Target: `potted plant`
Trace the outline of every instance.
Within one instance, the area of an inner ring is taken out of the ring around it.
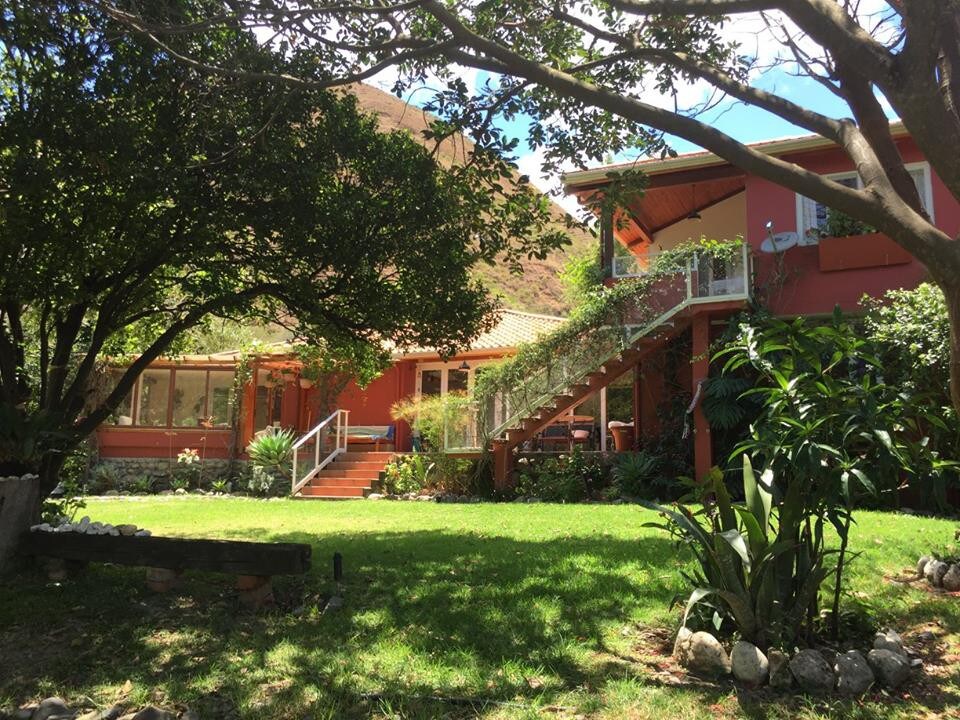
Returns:
[[[283,382],[288,383],[292,383],[296,381],[297,377],[296,373],[294,372],[292,368],[284,368],[281,372],[281,378]]]
[[[273,388],[283,383],[283,379],[281,371],[276,368],[269,370],[263,384],[268,388]]]
[[[913,257],[888,237],[869,225],[832,208],[827,211],[826,223],[821,229],[818,249],[820,270],[825,271],[847,270],[909,263]]]

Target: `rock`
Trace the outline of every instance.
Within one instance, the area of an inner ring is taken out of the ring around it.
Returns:
[[[924,644],[928,644],[936,641],[936,635],[931,631],[927,630],[919,633],[916,637],[917,641]]]
[[[769,683],[772,688],[780,690],[787,690],[793,685],[793,678],[789,668],[789,657],[780,650],[772,649],[767,652]]]
[[[379,500],[383,498],[383,494],[377,493],[372,493],[367,496],[368,501],[369,500]]]
[[[325,606],[323,612],[325,614],[329,612],[335,612],[341,610],[344,604],[343,598],[339,595],[335,595],[330,597]]]
[[[805,649],[796,654],[789,662],[789,668],[791,673],[801,689],[808,693],[817,694],[829,693],[833,690],[835,681],[832,669],[819,651],[811,649]]]
[[[896,688],[906,680],[910,671],[910,663],[904,656],[886,649],[873,649],[868,653],[867,660],[880,682],[887,687]]]
[[[834,668],[836,675],[836,689],[840,694],[850,696],[861,696],[870,688],[874,681],[874,675],[866,659],[858,651],[850,650],[838,656]]]
[[[75,719],[77,720],[117,720],[121,715],[123,711],[123,706],[116,704],[109,708],[101,710],[93,710]]]
[[[74,713],[69,709],[64,700],[58,697],[49,697],[40,702],[36,709],[32,712],[31,720],[47,720],[55,716],[73,717]]]
[[[891,629],[884,630],[886,631],[876,633],[873,644],[873,649],[884,649],[902,655],[906,655],[902,640],[898,633]]]
[[[176,720],[176,715],[168,711],[156,707],[152,705],[148,705],[135,713],[129,713],[118,720]]]
[[[177,488],[174,492],[174,494],[179,495],[185,495],[187,494],[187,490],[183,488]]]
[[[731,670],[729,657],[719,641],[711,634],[703,631],[699,631],[692,634],[689,640],[689,648],[687,662],[688,669],[697,674],[714,677],[729,674]]]
[[[19,708],[10,715],[12,720],[30,720],[37,707],[36,703]]]
[[[151,536],[151,532],[149,530],[141,529],[136,531],[134,535],[138,537],[147,537]]]
[[[926,565],[924,572],[924,577],[929,583],[935,587],[941,587],[943,578],[950,567],[945,563],[938,560],[933,560]]]
[[[193,710],[188,708],[180,715],[180,720],[200,720],[200,716]]]
[[[942,585],[943,589],[952,592],[960,591],[960,564],[952,564],[942,578]]]
[[[120,535],[119,531],[115,528],[111,528],[107,531],[107,535],[116,537]]]
[[[136,533],[138,529],[136,525],[130,524],[123,524],[116,526],[116,528],[120,535],[125,537],[132,536]]]
[[[934,559],[933,557],[926,555],[921,557],[918,561],[917,566],[917,576],[921,578],[924,577],[924,572],[926,565]]]
[[[679,629],[675,642],[673,650],[673,656],[681,665],[686,666],[689,653],[690,639],[693,634],[685,625]]]
[[[751,643],[743,641],[738,641],[733,645],[730,655],[731,669],[735,678],[748,686],[757,687],[763,684],[767,680],[769,669],[769,663],[767,658],[761,650]]]

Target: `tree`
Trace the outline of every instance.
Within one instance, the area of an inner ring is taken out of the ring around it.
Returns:
[[[97,427],[129,392],[141,371],[158,356],[174,352],[186,332],[213,317],[284,324],[300,339],[323,338],[331,350],[347,356],[378,351],[386,340],[397,347],[428,346],[450,353],[489,326],[493,303],[468,273],[474,262],[519,263],[527,254],[542,254],[565,241],[561,234],[540,232],[549,218],[546,201],[527,186],[505,198],[489,191],[508,169],[500,158],[482,152],[466,167],[446,171],[407,133],[378,133],[375,120],[360,113],[351,95],[283,84],[275,78],[284,71],[303,72],[309,60],[288,47],[264,48],[248,30],[230,26],[202,35],[182,34],[167,49],[124,33],[114,19],[82,0],[42,3],[20,0],[5,3],[0,15],[0,285],[0,475],[39,470],[42,495],[54,488],[64,455]],[[109,393],[93,392],[103,354],[141,351]],[[181,53],[212,63],[239,61],[255,76],[241,79],[213,75],[174,60]],[[220,4],[209,0],[173,0],[163,5],[187,18],[201,18]]]
[[[476,94],[454,80],[434,105],[459,125],[473,128],[482,145],[498,141],[489,131],[494,118],[525,113],[533,118],[528,139],[555,168],[562,160],[599,160],[607,153],[629,149],[667,153],[663,131],[694,142],[739,167],[823,203],[884,232],[924,264],[945,295],[951,322],[951,381],[953,405],[960,407],[960,244],[936,227],[926,215],[893,139],[881,98],[889,102],[954,198],[960,201],[960,2],[956,0],[888,0],[871,13],[862,0],[512,0],[450,4],[441,0],[265,3],[260,0],[230,0],[224,13],[209,16],[202,28],[243,20],[299,43],[318,59],[312,73],[296,75],[290,82],[325,87],[367,78],[393,65],[401,69],[397,90],[422,82],[430,70],[450,79],[452,63],[493,72],[497,78]],[[851,188],[746,145],[697,118],[696,108],[665,109],[642,99],[645,87],[670,93],[689,80],[698,80],[762,113],[774,115],[835,143],[845,152],[862,177],[862,188]],[[846,104],[850,117],[832,117],[763,88],[754,82],[762,62],[744,54],[723,35],[725,25],[744,13],[759,13],[770,29],[763,43],[780,48],[771,63],[816,79]],[[109,0],[99,0],[113,15],[160,46],[191,27],[170,19],[158,22],[124,10]],[[247,71],[238,63],[206,68],[227,75]]]

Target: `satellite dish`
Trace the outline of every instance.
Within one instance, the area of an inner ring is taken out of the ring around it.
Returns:
[[[809,231],[802,236],[799,237],[798,244],[800,246],[813,246],[819,244],[819,233],[814,227],[813,231]]]
[[[762,242],[760,246],[761,251],[768,253],[782,252],[798,244],[799,238],[797,232],[784,232],[771,235]]]

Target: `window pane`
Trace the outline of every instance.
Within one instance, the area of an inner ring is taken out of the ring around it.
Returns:
[[[206,421],[206,386],[207,372],[203,370],[177,370],[175,376],[175,386],[173,400],[173,426],[184,427],[203,427]]]
[[[166,426],[171,372],[170,370],[146,370],[142,373],[139,400],[138,425],[146,426]]]
[[[914,181],[920,198],[922,208],[927,212],[930,213],[930,208],[927,207],[927,189],[926,174],[923,168],[916,168],[909,171],[909,173]]]
[[[207,413],[213,427],[225,428],[229,427],[233,403],[233,387],[234,373],[230,371],[209,371],[209,399]]]
[[[441,391],[441,370],[423,370],[421,374],[421,395],[426,396],[431,396],[440,395]]]
[[[453,392],[466,393],[468,386],[468,375],[469,371],[458,369],[452,369],[448,371],[448,384],[447,391],[453,393]]]
[[[120,426],[129,426],[133,424],[132,400],[133,396],[132,388],[111,414],[108,420],[108,424],[112,424]],[[110,371],[110,375],[109,390],[112,391],[125,373],[125,369],[115,369]]]
[[[257,431],[264,429],[268,423],[268,388],[262,385],[256,387],[255,403],[254,410],[254,430]]]

